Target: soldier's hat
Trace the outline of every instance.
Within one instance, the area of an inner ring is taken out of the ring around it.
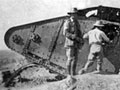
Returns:
[[[94,26],[103,27],[104,25],[102,21],[96,21],[94,25],[93,23]]]
[[[77,13],[78,9],[75,7],[71,9],[70,12],[66,13],[70,15],[73,14]]]

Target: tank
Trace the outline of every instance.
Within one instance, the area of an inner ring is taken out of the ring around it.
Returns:
[[[50,72],[59,74],[60,75],[65,76],[67,75],[66,70],[66,61],[67,59],[64,46],[65,38],[62,33],[64,21],[69,17],[67,16],[61,16],[63,17],[58,17],[41,21],[39,21],[27,24],[11,27],[6,33],[4,39],[7,46],[7,47],[16,52],[26,57],[26,58],[30,64],[35,65],[40,65],[49,70]],[[102,6],[95,6],[97,7],[92,7],[79,10],[75,13],[79,15],[78,20],[80,25],[80,29],[82,33],[82,35],[92,29],[94,24],[96,20],[101,20],[105,25],[105,31],[104,31],[107,35],[114,42],[111,44],[105,44],[104,47],[104,53],[105,57],[103,61],[103,65],[102,67],[104,71],[109,72],[117,73],[119,72],[120,64],[120,39],[119,35],[120,31],[120,9],[118,8]],[[77,72],[85,65],[89,51],[89,46],[87,42],[83,42],[85,43],[80,46],[82,47],[79,53],[78,57],[79,59],[77,63]],[[10,79],[6,82],[9,83],[17,74],[15,73],[18,72],[17,73],[21,71],[25,68],[31,65],[26,65],[26,67],[25,66],[14,73]],[[95,67],[96,65],[95,63],[90,69],[89,71],[92,71],[96,69]]]

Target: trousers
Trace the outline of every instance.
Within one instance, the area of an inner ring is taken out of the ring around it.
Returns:
[[[102,70],[103,54],[103,50],[102,45],[98,44],[91,44],[90,49],[89,55],[88,56],[88,60],[84,68],[86,71],[95,61],[96,59],[97,62],[97,68],[95,68],[99,71]]]
[[[72,75],[76,75],[76,69],[78,57],[78,49],[74,47],[68,47],[66,50],[67,62],[66,61],[67,70],[68,74],[74,76]]]

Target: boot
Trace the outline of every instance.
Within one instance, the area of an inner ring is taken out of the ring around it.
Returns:
[[[65,90],[72,90],[69,88],[74,88],[75,85],[77,80],[72,76],[70,75],[68,75],[66,79],[62,82],[64,82],[64,85],[62,85]]]
[[[81,70],[79,70],[78,74],[80,75],[84,74],[87,70],[86,71],[83,67]]]
[[[97,62],[97,71],[100,72],[102,71],[102,63],[101,62]]]

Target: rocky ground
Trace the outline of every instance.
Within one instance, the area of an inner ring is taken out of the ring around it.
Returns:
[[[48,82],[44,82],[37,84],[34,83],[36,82],[27,82],[21,83],[23,84],[18,83],[13,87],[6,88],[1,86],[0,90],[120,90],[120,75],[111,74],[107,75],[109,74],[98,74],[91,73],[82,75],[77,75],[74,77],[76,80],[76,82],[68,88],[66,88],[66,81],[65,79],[58,81]]]
[[[32,88],[38,86],[40,86],[49,82],[51,82],[56,80],[58,80],[54,78],[58,75],[54,74],[50,74],[49,71],[43,68],[39,67],[32,67],[34,68],[29,68],[20,73],[20,75],[19,75],[13,79],[13,80],[8,87],[3,86],[6,85],[4,84],[6,83],[1,81],[0,90],[23,90],[21,89],[25,90],[29,90],[26,88]]]
[[[43,68],[39,66],[35,67],[29,68],[25,70],[24,70],[15,78],[14,79],[11,83],[9,87],[5,87],[4,85],[2,73],[0,73],[0,90],[120,90],[120,77],[119,73],[118,75],[108,72],[102,72],[98,74],[90,73],[85,74],[81,75],[77,75],[73,78],[77,81],[75,83],[66,88],[66,79],[58,80],[58,78],[56,78],[57,74],[49,73],[49,71],[44,68]],[[7,50],[7,53],[2,51],[2,55],[0,52],[0,71],[6,70],[7,69],[11,69],[11,70],[15,69],[16,70],[20,67],[27,63],[24,57],[19,56],[10,52],[10,54]]]
[[[49,71],[44,68],[40,66],[31,67],[24,70],[18,75],[16,76],[10,84],[9,87],[5,87],[4,85],[5,83],[11,75],[12,73],[13,75],[13,72],[22,66],[26,65],[27,64],[28,64],[27,60],[22,56],[14,52],[10,51],[3,50],[1,51],[0,52],[0,90],[18,90],[22,88],[33,87],[37,87],[35,86],[41,85],[48,82],[53,81],[54,81],[56,80],[55,76],[56,78],[57,74],[50,74]]]

